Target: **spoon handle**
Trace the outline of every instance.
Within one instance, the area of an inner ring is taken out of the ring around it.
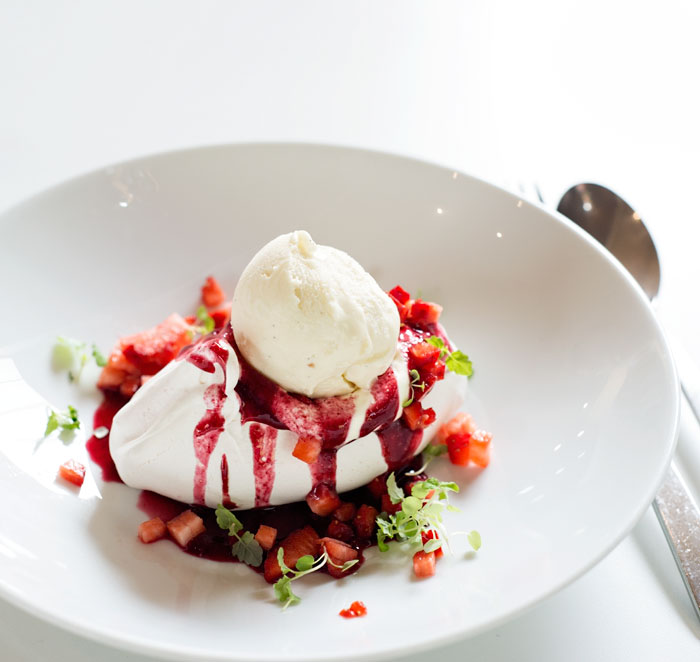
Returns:
[[[672,463],[668,473],[654,501],[653,506],[678,566],[698,617],[700,619],[700,513],[674,463]]]

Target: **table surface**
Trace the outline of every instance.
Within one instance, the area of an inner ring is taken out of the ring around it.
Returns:
[[[512,188],[537,182],[552,207],[569,185],[584,181],[604,182],[630,200],[652,231],[662,260],[662,289],[657,308],[662,321],[700,366],[700,315],[695,296],[700,277],[700,214],[694,200],[700,159],[700,99],[698,88],[700,5],[694,0],[674,0],[660,5],[610,0],[427,2],[402,1],[335,3],[317,1],[201,2],[165,1],[51,2],[10,0],[0,6],[0,78],[4,86],[0,109],[0,211],[57,182],[110,163],[153,152],[206,144],[262,140],[334,143],[396,152],[437,162]],[[631,533],[606,559],[575,583],[513,621],[474,638],[436,651],[442,659],[529,660],[621,660],[698,659],[700,627],[655,517],[650,509]],[[0,600],[0,657],[7,662],[147,661],[75,636],[44,623]],[[677,460],[696,493],[700,487],[700,427],[684,403]]]

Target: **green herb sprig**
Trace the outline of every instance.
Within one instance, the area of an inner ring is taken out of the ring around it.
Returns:
[[[459,486],[453,482],[444,482],[432,477],[414,484],[409,495],[405,495],[402,489],[397,485],[395,475],[392,471],[387,480],[387,490],[392,504],[401,504],[401,509],[394,514],[381,513],[377,518],[377,539],[379,550],[385,553],[389,548],[387,541],[394,540],[419,548],[426,552],[436,551],[445,543],[449,546],[448,535],[443,522],[443,514],[447,511],[459,512],[457,508],[449,504],[449,494],[459,492]],[[468,536],[468,540],[474,549],[478,549],[475,542],[480,546],[481,542],[479,534],[473,530]],[[422,534],[432,530],[438,533],[439,538],[427,538],[424,543]]]
[[[260,566],[262,562],[263,552],[262,548],[250,531],[245,531],[242,536],[238,533],[243,529],[243,525],[233,512],[228,509],[219,503],[215,511],[217,524],[221,528],[228,531],[229,535],[236,538],[237,542],[232,545],[232,554],[240,561],[254,567]]]
[[[275,595],[285,610],[289,606],[300,602],[301,598],[294,593],[291,586],[291,582],[313,572],[320,570],[324,565],[328,564],[345,572],[357,563],[359,559],[348,561],[341,565],[334,563],[330,558],[326,550],[316,559],[311,555],[306,555],[299,558],[294,569],[288,567],[284,561],[284,548],[280,547],[277,553],[277,560],[279,565],[282,570],[283,576],[275,583],[273,587]]]
[[[59,411],[50,409],[48,413],[48,417],[44,435],[46,437],[59,428],[65,431],[72,431],[80,428],[80,423],[78,411],[75,407],[69,404],[66,411]]]
[[[409,398],[402,403],[402,407],[408,407],[413,403],[414,399],[414,389],[418,389],[422,391],[427,387],[424,381],[420,381],[420,374],[417,369],[413,369],[409,371],[409,376],[411,379],[409,386],[410,388],[410,394]]]
[[[444,358],[447,369],[457,374],[469,377],[473,376],[473,366],[471,361],[468,356],[459,350],[455,350],[450,352],[443,339],[437,336],[431,336],[426,341],[440,350],[439,358]]]

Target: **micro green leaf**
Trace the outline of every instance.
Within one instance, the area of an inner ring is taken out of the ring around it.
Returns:
[[[396,504],[402,501],[404,494],[402,489],[397,486],[395,475],[393,471],[387,479],[387,488],[390,499],[392,504]]]
[[[283,576],[273,585],[274,592],[279,602],[283,604],[283,609],[285,609],[289,606],[298,603],[302,600],[292,591],[291,584],[292,579],[288,576]]]
[[[408,515],[409,517],[414,515],[420,510],[422,505],[421,500],[413,496],[408,496],[403,499],[402,506],[402,511]]]
[[[92,355],[96,363],[100,367],[104,367],[107,363],[107,358],[103,355],[94,343],[92,346]]]
[[[258,567],[262,562],[263,552],[262,548],[250,531],[246,531],[232,547],[232,554],[242,562],[254,567]]]
[[[447,357],[446,362],[446,367],[457,374],[469,377],[473,376],[473,366],[471,361],[468,356],[459,350],[456,350]]]
[[[225,507],[221,504],[218,504],[216,510],[215,510],[217,525],[221,528],[229,531],[229,535],[235,535],[244,527],[238,519],[233,512]]]
[[[80,424],[78,410],[69,404],[67,410],[63,411],[49,410],[48,414],[47,423],[44,434],[45,438],[54,431],[59,428],[64,431],[72,431],[80,428]]]
[[[44,436],[45,437],[47,436],[57,429],[59,424],[57,412],[51,410],[48,416],[47,424],[45,429]]]
[[[310,570],[314,564],[314,557],[311,555],[305,555],[298,559],[296,565],[296,569],[302,572]]]
[[[481,537],[478,531],[474,530],[468,533],[467,538],[472,548],[476,551],[480,549],[482,542]]]

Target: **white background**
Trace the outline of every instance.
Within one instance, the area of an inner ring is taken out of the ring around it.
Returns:
[[[661,319],[700,364],[700,318],[697,291],[700,280],[700,214],[696,202],[700,172],[700,3],[694,0],[659,3],[592,0],[459,2],[290,2],[49,2],[4,0],[0,10],[0,211],[61,180],[110,163],[157,151],[221,142],[293,140],[368,147],[424,158],[512,187],[538,182],[552,207],[570,184],[590,180],[609,185],[630,200],[652,231],[662,260]],[[436,652],[444,660],[619,660],[700,659],[700,629],[655,518],[649,511],[630,536],[603,562],[582,579],[517,620],[471,640]],[[145,661],[77,638],[0,602],[0,659],[9,662]],[[696,488],[700,486],[700,427],[684,409],[679,460]]]

